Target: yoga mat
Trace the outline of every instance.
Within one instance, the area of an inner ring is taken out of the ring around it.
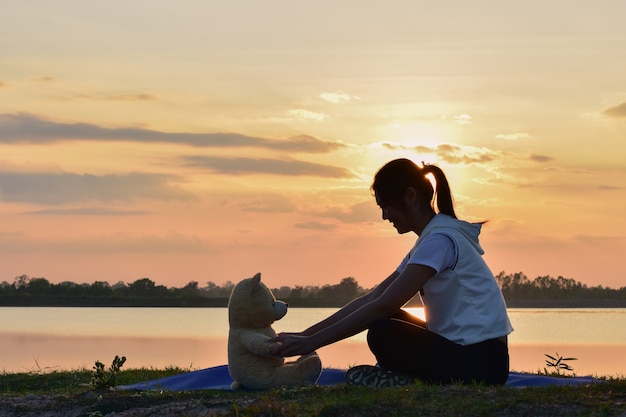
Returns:
[[[227,364],[185,373],[154,380],[116,387],[117,389],[126,390],[151,391],[156,390],[179,391],[204,390],[210,389],[223,390],[231,390],[232,379],[229,374]],[[555,377],[511,372],[505,386],[518,387],[564,385],[575,385],[595,383],[602,381],[592,377]],[[333,368],[324,368],[317,384],[321,386],[344,384],[345,370]]]

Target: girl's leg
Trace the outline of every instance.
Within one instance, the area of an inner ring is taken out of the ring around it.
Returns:
[[[459,368],[458,378],[466,383],[477,382],[483,382],[489,385],[501,385],[505,384],[509,373],[509,363],[508,346],[507,337],[496,339],[492,339],[475,344],[463,347],[464,366]]]
[[[448,381],[450,370],[446,367],[449,356],[454,356],[457,345],[438,335],[427,330],[425,326],[404,320],[400,318],[393,317],[388,319],[382,319],[375,322],[370,326],[367,336],[368,344],[380,367],[386,370],[412,375],[420,379],[435,382],[443,382],[440,378],[448,376]]]
[[[391,318],[378,320],[368,330],[368,344],[380,367],[384,369],[412,375],[426,381],[438,383],[465,382],[480,381],[491,384],[504,384],[508,375],[508,350],[503,342],[498,340],[488,341],[469,346],[461,346],[427,330],[422,320],[403,311]]]

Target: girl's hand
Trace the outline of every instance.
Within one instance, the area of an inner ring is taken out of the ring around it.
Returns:
[[[302,333],[300,332],[282,332],[277,335],[277,337],[272,341],[279,342],[280,342],[280,338],[285,336],[289,336],[302,335]]]
[[[299,333],[281,333],[272,341],[280,343],[273,349],[273,355],[281,357],[286,357],[304,355],[314,352],[316,348],[313,344],[310,336],[303,336]]]

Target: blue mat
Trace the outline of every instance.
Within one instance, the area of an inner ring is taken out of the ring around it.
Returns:
[[[117,389],[127,390],[150,391],[157,390],[180,391],[203,390],[207,389],[230,390],[232,381],[226,364],[201,370],[194,371],[154,380],[128,385],[118,386]],[[564,385],[576,385],[587,384],[602,381],[591,377],[571,377],[563,378],[511,372],[505,386],[518,387]],[[324,368],[318,381],[318,385],[325,386],[343,384],[344,380],[345,370],[330,368]]]

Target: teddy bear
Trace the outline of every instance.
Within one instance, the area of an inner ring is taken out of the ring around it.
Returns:
[[[261,281],[261,274],[257,273],[254,277],[242,280],[232,290],[228,304],[229,329],[228,346],[228,370],[233,380],[231,387],[235,389],[264,390],[274,388],[314,385],[322,372],[321,360],[315,352],[300,357],[295,361],[286,363],[284,358],[271,355],[278,342],[271,341],[277,336],[271,325],[287,313],[287,303],[276,300],[271,290]]]

